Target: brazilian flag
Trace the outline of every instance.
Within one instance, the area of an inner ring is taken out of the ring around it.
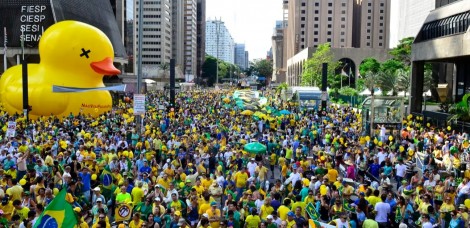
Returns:
[[[111,171],[108,165],[106,165],[101,175],[101,179],[103,188],[107,189],[111,189],[112,188],[113,178]]]
[[[65,189],[62,189],[60,192],[51,202],[45,209],[38,219],[33,228],[73,228],[77,223],[77,219],[75,215],[71,205],[66,201],[66,195],[67,193]]]
[[[346,199],[343,199],[343,208],[347,211],[351,212],[355,212],[355,208],[350,206],[350,205]]]

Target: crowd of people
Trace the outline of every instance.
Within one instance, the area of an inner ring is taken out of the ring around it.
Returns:
[[[329,104],[324,113],[317,109],[301,110],[295,102],[282,101],[275,91],[262,91],[270,108],[255,107],[263,116],[242,115],[232,96],[233,90],[178,92],[175,105],[171,106],[165,93],[147,93],[147,110],[140,125],[136,123],[133,114],[132,101],[127,97],[119,101],[111,111],[96,118],[82,115],[63,117],[44,117],[26,122],[25,118],[2,113],[0,120],[4,126],[10,121],[16,121],[16,135],[8,138],[4,127],[0,147],[0,184],[0,227],[32,227],[60,190],[67,189],[67,202],[73,205],[78,227],[146,227],[169,228],[182,227],[281,228],[319,227],[325,224],[343,228],[406,227],[439,227],[446,228],[469,227],[468,210],[470,206],[470,172],[467,168],[468,135],[448,128],[439,128],[424,124],[420,117],[406,116],[401,129],[388,129],[379,125],[373,135],[365,136],[360,112],[350,107]],[[257,154],[244,151],[244,144],[258,142],[266,146],[266,152]],[[131,209],[129,213],[119,209],[124,205]],[[288,110],[290,114],[279,114],[278,110]]]

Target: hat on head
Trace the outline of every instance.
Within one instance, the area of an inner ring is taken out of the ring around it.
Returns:
[[[206,213],[205,213],[201,216],[208,218],[209,218],[209,215]]]
[[[460,204],[459,207],[459,209],[466,209],[466,206],[464,204]]]
[[[364,192],[360,192],[360,196],[365,196],[365,193]]]
[[[180,218],[177,225],[180,226],[184,225],[185,223],[186,225],[186,220],[184,218]]]
[[[80,207],[76,207],[73,209],[76,213],[80,213],[81,212],[81,208]]]
[[[155,200],[156,201],[161,201],[161,198],[160,197],[156,197]]]
[[[216,206],[218,204],[215,202],[211,202],[210,206],[211,205],[212,206]]]
[[[102,202],[102,200],[103,199],[99,198],[95,201],[98,202]]]
[[[289,211],[287,215],[289,216],[293,216],[291,217],[295,216],[294,212],[290,211]]]
[[[178,216],[181,216],[181,212],[179,211],[175,211],[174,214]]]
[[[99,188],[98,186],[94,188],[93,191],[98,191],[99,192],[101,190],[100,187]]]
[[[268,215],[267,218],[268,219],[273,219],[273,216],[272,215]]]

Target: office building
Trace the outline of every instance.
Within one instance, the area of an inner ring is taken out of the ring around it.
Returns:
[[[235,65],[236,65],[241,69],[239,70],[243,70],[247,69],[247,67],[245,57],[245,44],[235,44]]]
[[[377,59],[386,59],[388,56],[387,50],[389,46],[390,0],[331,0],[327,1],[317,0],[289,0],[288,5],[288,13],[287,26],[283,37],[286,43],[284,52],[286,52],[287,64],[287,81],[292,85],[299,85],[304,62],[309,58],[319,44],[330,43],[335,59],[343,62],[348,62],[349,69],[353,74],[357,76],[360,63],[367,57],[374,57]]]
[[[161,79],[162,75],[160,71],[160,66],[165,63],[169,64],[171,58],[172,48],[172,30],[171,5],[169,0],[143,0],[143,28],[142,35],[143,33],[142,42],[142,66],[143,78],[148,78]],[[134,39],[135,57],[134,61],[136,66],[137,58],[140,50],[138,50],[138,33],[139,5],[140,1],[135,1],[135,34]]]
[[[416,37],[423,23],[430,11],[435,8],[435,0],[415,0],[411,1],[407,0],[391,0],[390,31],[390,39],[389,48],[394,48],[398,44],[401,39],[409,37]]]
[[[206,0],[197,0],[197,51],[196,78],[196,82],[199,83],[199,78],[201,78],[202,72],[202,65],[204,64],[205,60],[205,46],[206,14]]]
[[[456,1],[446,0],[436,0],[435,5],[436,9],[429,12],[418,33],[414,41],[411,54],[412,68],[410,106],[410,112],[421,112],[423,107],[423,86],[425,82],[424,76],[425,70],[425,64],[431,63],[433,67],[432,72],[433,79],[438,83],[436,92],[438,93],[440,102],[457,102],[463,99],[463,95],[470,93],[470,67],[468,63],[470,60],[470,42],[467,41],[470,36],[470,5],[468,0],[460,0]],[[447,121],[447,116],[438,121]]]
[[[180,74],[184,74],[184,78],[188,81],[193,81],[197,70],[197,0],[187,0],[183,1],[172,1],[172,23],[173,27],[172,34],[172,55],[176,63],[176,78],[181,78]]]
[[[250,67],[249,60],[249,52],[247,51],[245,51],[245,65],[248,69]]]
[[[284,33],[285,30],[283,21],[276,21],[276,26],[275,26],[272,38],[272,50],[273,70],[272,81],[278,82],[279,81],[285,81],[285,69],[284,65],[285,61],[285,53],[284,48],[285,44]]]
[[[206,53],[217,58],[229,63],[234,64],[234,41],[230,33],[226,27],[223,21],[219,20],[207,20],[206,23]]]

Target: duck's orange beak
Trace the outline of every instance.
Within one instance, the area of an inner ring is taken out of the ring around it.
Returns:
[[[96,73],[104,75],[116,75],[121,73],[121,71],[114,66],[113,63],[112,59],[109,57],[106,58],[98,62],[92,62],[90,65],[91,67]]]

